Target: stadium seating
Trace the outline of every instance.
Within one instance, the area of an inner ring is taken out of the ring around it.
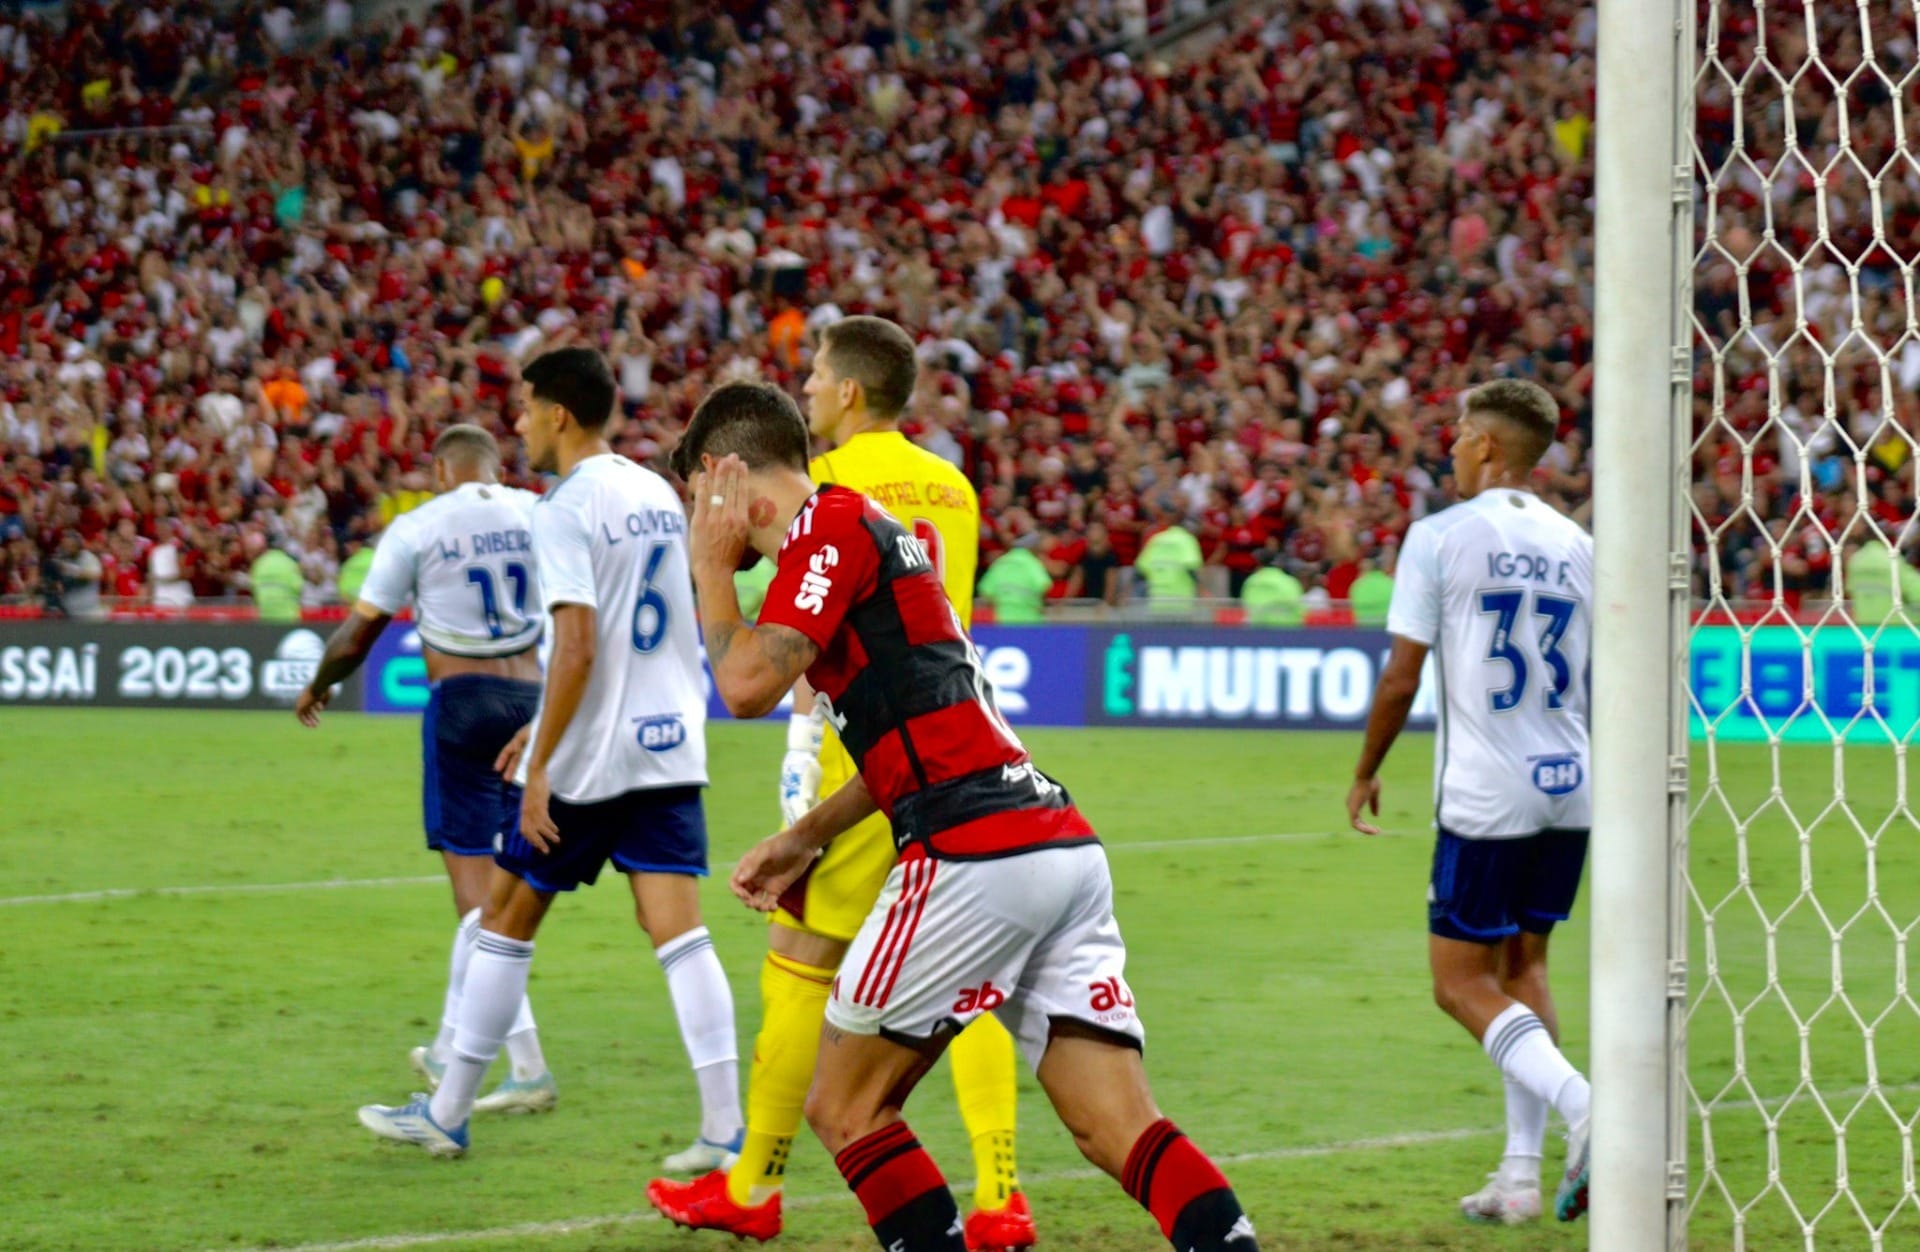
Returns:
[[[660,464],[704,387],[740,372],[800,385],[805,329],[843,312],[898,318],[922,338],[925,366],[910,433],[969,469],[986,503],[982,568],[1014,543],[1036,544],[1066,595],[1088,522],[1104,522],[1124,564],[1154,529],[1185,524],[1201,539],[1215,596],[1267,564],[1299,577],[1312,603],[1341,600],[1364,560],[1387,560],[1409,520],[1447,500],[1449,426],[1460,390],[1499,371],[1537,378],[1563,403],[1563,436],[1540,486],[1578,516],[1588,493],[1592,9],[1563,0],[1325,0],[1236,6],[1225,36],[1192,53],[1112,51],[1118,5],[925,3],[896,31],[886,3],[539,1],[433,7],[420,22],[350,30],[337,5],[302,27],[282,8],[149,4],[123,22],[76,3],[66,28],[0,17],[0,141],[13,173],[0,198],[0,603],[36,605],[79,566],[59,551],[68,532],[96,557],[108,602],[158,606],[244,596],[252,552],[270,540],[300,561],[309,606],[334,601],[339,566],[425,491],[426,449],[442,424],[472,419],[505,434],[513,362],[547,347],[588,342],[609,352],[624,389],[620,451]]]

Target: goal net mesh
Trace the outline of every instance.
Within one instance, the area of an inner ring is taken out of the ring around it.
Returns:
[[[1680,856],[1689,908],[1684,1092],[1690,1110],[1684,1201],[1694,1248],[1920,1248],[1913,1140],[1920,1111],[1920,1013],[1908,969],[1920,913],[1920,827],[1909,796],[1908,753],[1920,721],[1920,530],[1914,519],[1920,441],[1920,322],[1916,322],[1916,259],[1920,257],[1920,62],[1916,58],[1917,0],[1702,1],[1693,69],[1695,215],[1691,536],[1691,820]]]

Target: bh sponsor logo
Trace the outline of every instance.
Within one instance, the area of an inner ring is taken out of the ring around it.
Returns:
[[[1581,785],[1584,775],[1580,761],[1572,755],[1557,754],[1529,757],[1529,769],[1533,784],[1539,791],[1550,796],[1564,796],[1574,791]]]
[[[636,718],[637,729],[636,734],[640,746],[650,752],[664,753],[680,746],[686,741],[687,731],[682,717],[678,713]]]

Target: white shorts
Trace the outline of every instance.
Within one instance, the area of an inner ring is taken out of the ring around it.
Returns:
[[[1029,1065],[1037,1067],[1048,1045],[1051,1019],[1067,1017],[1143,1043],[1144,1031],[1124,976],[1125,948],[1113,911],[1112,883],[1103,847],[1087,843],[980,861],[907,860],[895,865],[881,894],[849,949],[833,988],[825,1016],[839,1030],[916,1042],[963,1028],[984,1012],[993,1012],[1017,1039]]]

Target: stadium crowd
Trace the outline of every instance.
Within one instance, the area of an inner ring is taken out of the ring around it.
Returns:
[[[1369,567],[1388,569],[1407,522],[1447,500],[1449,426],[1461,390],[1500,372],[1537,379],[1556,393],[1565,419],[1540,487],[1583,519],[1589,485],[1593,25],[1591,7],[1564,0],[1317,0],[1242,8],[1221,39],[1169,61],[1107,50],[1125,5],[927,0],[897,29],[884,1],[531,0],[434,6],[421,20],[355,30],[342,0],[302,28],[286,6],[153,0],[141,5],[76,4],[64,30],[11,16],[0,27],[0,603],[91,593],[165,606],[245,594],[259,554],[276,548],[297,564],[304,605],[336,600],[342,567],[429,489],[427,448],[443,423],[469,419],[506,433],[516,361],[560,344],[594,344],[613,360],[626,404],[618,449],[660,467],[705,386],[742,372],[800,386],[814,327],[854,311],[892,316],[921,337],[924,366],[908,432],[970,473],[983,500],[982,569],[1016,548],[1038,555],[1052,595],[1116,599],[1146,540],[1176,526],[1198,539],[1201,589],[1228,595],[1265,567],[1299,579],[1310,599],[1339,600]]]

